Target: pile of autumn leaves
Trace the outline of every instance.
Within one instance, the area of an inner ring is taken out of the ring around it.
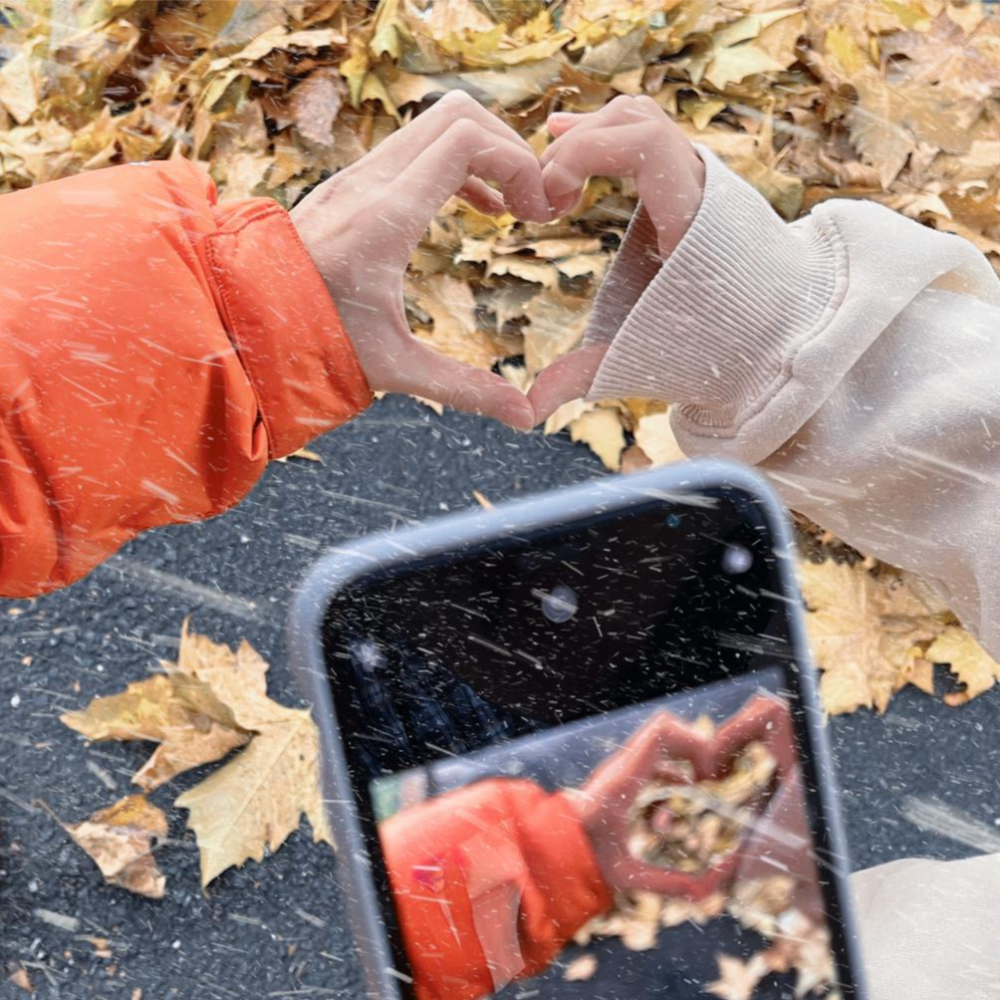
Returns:
[[[315,840],[333,844],[318,779],[319,736],[309,711],[286,708],[267,697],[267,664],[245,640],[235,651],[189,631],[185,622],[177,663],[161,662],[164,673],[130,684],[122,694],[94,699],[86,709],[62,716],[62,721],[91,740],[136,740],[160,744],[132,780],[142,790],[76,824],[63,824],[68,833],[93,858],[109,882],[154,899],[164,896],[166,880],[156,865],[153,850],[167,834],[167,815],[145,796],[186,770],[221,760],[239,748],[239,753],[177,799],[174,805],[186,809],[199,846],[203,887],[228,868],[277,850],[300,823],[303,813],[309,820]]]
[[[481,0],[346,2],[339,0],[193,0],[182,4],[111,0],[3,0],[9,25],[0,29],[0,106],[0,192],[122,162],[182,155],[208,168],[225,198],[268,196],[290,206],[307,186],[354,161],[449,90],[464,89],[519,132],[539,153],[549,140],[545,117],[554,110],[595,111],[619,94],[649,94],[683,129],[758,188],[783,218],[794,219],[830,197],[864,197],[974,242],[993,262],[1000,262],[1000,12],[978,3],[908,0],[833,3],[798,0]],[[629,181],[594,179],[578,212],[545,227],[485,216],[457,200],[444,207],[412,262],[406,286],[406,310],[416,335],[443,352],[484,368],[497,365],[522,388],[548,363],[580,342],[592,300],[637,201]],[[621,399],[570,404],[545,426],[586,443],[615,471],[679,458],[664,403]]]

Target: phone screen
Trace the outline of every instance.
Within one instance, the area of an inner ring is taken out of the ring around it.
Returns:
[[[767,524],[752,497],[720,490],[682,502],[667,500],[593,516],[585,522],[491,543],[366,578],[341,592],[329,608],[324,633],[333,695],[375,883],[397,962],[392,972],[404,994],[427,1000],[669,997],[815,998],[853,995],[841,962],[839,910],[815,787],[816,778],[788,629],[788,598],[782,594]]]

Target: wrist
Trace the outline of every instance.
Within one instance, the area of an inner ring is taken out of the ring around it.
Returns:
[[[675,405],[675,421],[719,437],[730,436],[789,376],[787,367],[796,347],[823,325],[844,276],[835,232],[823,225],[788,226],[752,187],[728,169],[708,150],[701,151],[707,171],[703,202],[685,236],[646,287],[622,323],[588,393],[591,399],[635,396],[659,399]]]

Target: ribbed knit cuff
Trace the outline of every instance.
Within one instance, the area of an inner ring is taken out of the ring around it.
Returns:
[[[697,147],[706,167],[705,193],[699,211],[680,244],[652,278],[621,325],[596,376],[588,398],[640,397],[660,399],[675,405],[675,419],[717,438],[733,436],[742,423],[761,409],[788,378],[796,346],[818,333],[831,314],[830,303],[843,276],[843,255],[837,246],[835,231],[824,225],[786,225],[757,191],[722,164],[709,150]]]
[[[584,339],[585,344],[610,344],[629,314],[649,284],[661,269],[663,262],[659,254],[656,229],[641,202],[633,215],[620,248],[611,267],[602,282],[591,312]]]

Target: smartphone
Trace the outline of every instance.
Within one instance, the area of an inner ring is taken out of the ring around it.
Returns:
[[[324,786],[368,995],[379,1000],[474,1000],[479,997],[628,999],[729,997],[865,998],[846,875],[850,871],[794,567],[794,545],[785,512],[764,480],[736,464],[702,460],[629,477],[617,477],[359,542],[325,556],[309,574],[293,606],[290,626],[291,660],[306,686],[321,728]]]

